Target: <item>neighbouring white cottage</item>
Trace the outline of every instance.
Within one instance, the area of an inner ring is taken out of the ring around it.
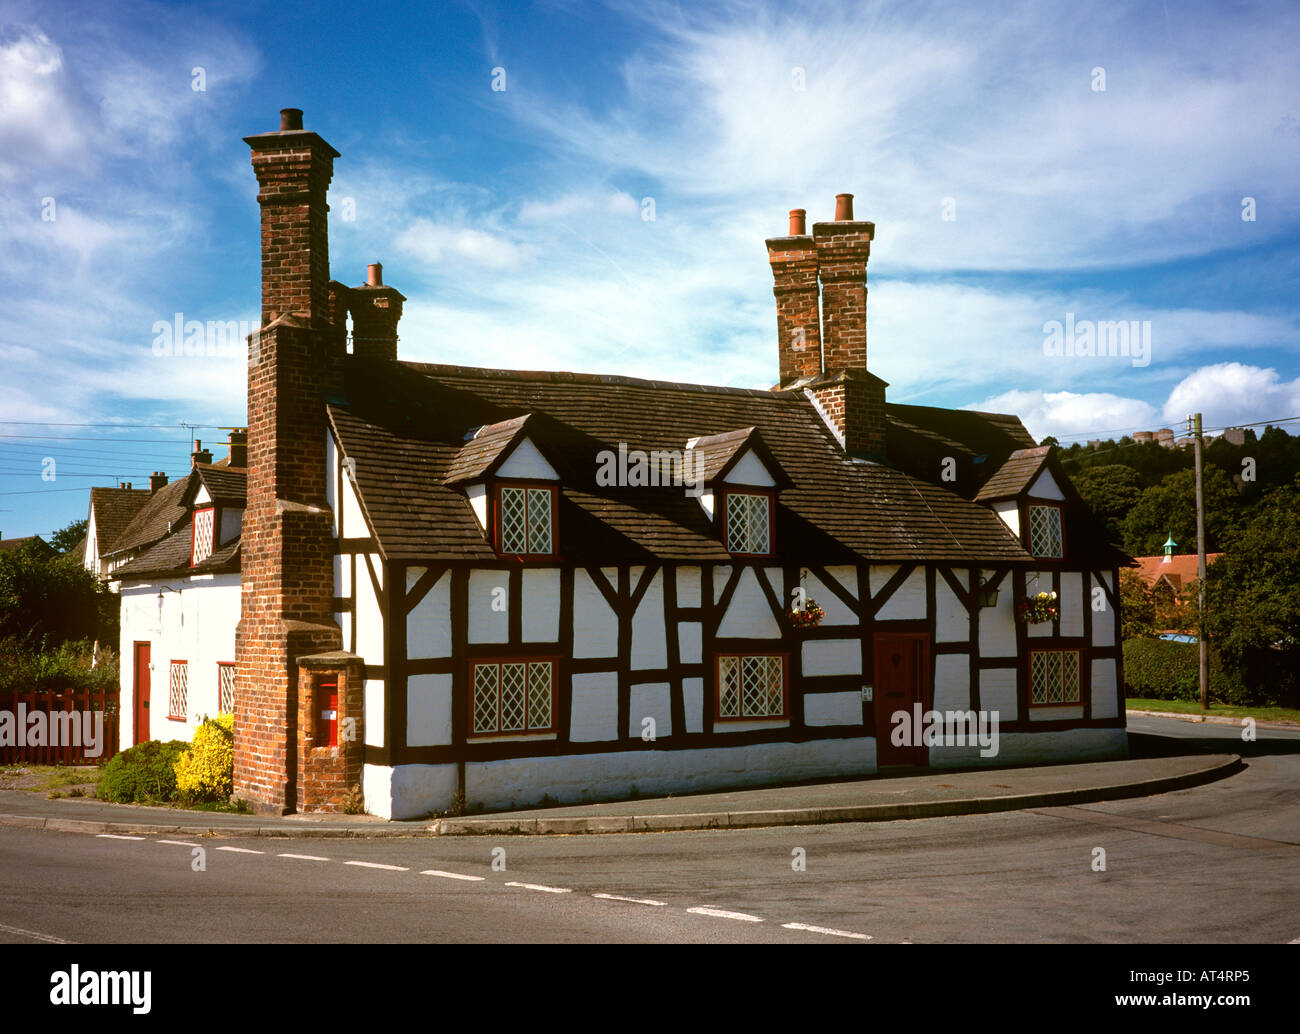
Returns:
[[[1123,555],[1109,545],[1048,448],[1038,448],[1015,416],[892,404],[866,362],[866,266],[875,225],[853,219],[851,195],[838,197],[835,219],[807,228],[802,209],[791,213],[790,234],[766,241],[777,311],[776,388],[751,390],[587,374],[526,372],[398,361],[396,333],[404,299],[373,265],[360,288],[330,280],[326,197],[336,151],[286,108],[279,130],[247,138],[261,191],[263,328],[250,338],[248,468],[241,523],[206,466],[196,466],[178,503],[188,511],[163,564],[143,556],[123,568],[123,652],[159,628],[159,659],[192,661],[186,722],[216,701],[216,666],[234,641],[236,793],[264,812],[337,808],[355,785],[373,814],[406,819],[453,806],[498,808],[876,773],[890,764],[943,766],[1120,757],[1127,752],[1116,590]],[[996,714],[1000,733],[995,757],[971,745],[896,738],[897,717],[935,710]],[[180,538],[206,534],[216,525],[211,554],[185,568]],[[450,359],[490,357],[476,341],[438,342]],[[241,596],[236,630],[231,603],[237,579]]]
[[[177,482],[158,486],[116,542],[116,549],[104,561],[112,564],[112,585],[120,594],[120,748],[126,748],[149,739],[189,741],[205,717],[234,712],[235,631],[240,615],[239,541],[245,498],[246,472],[242,431],[231,434],[229,455],[216,463],[197,441],[191,473]]]

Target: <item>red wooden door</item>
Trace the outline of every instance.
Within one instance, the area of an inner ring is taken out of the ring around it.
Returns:
[[[929,669],[929,642],[926,633],[880,633],[874,637],[874,685],[873,696],[878,765],[928,764],[928,748],[922,743],[915,705],[919,704],[922,714],[926,710]],[[895,730],[901,725],[908,733],[902,746],[894,744]],[[906,720],[900,723],[894,719],[898,712],[906,714]]]
[[[134,718],[134,745],[150,740],[150,669],[151,647],[149,642],[134,642],[134,678],[133,682]]]

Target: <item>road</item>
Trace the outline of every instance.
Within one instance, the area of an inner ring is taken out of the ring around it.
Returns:
[[[1300,732],[1261,730],[1256,743],[1241,743],[1237,728],[1133,717],[1130,731],[1165,735],[1170,749],[1234,750],[1248,758],[1245,770],[1211,785],[1135,800],[980,816],[791,828],[602,836],[361,839],[233,839],[147,836],[136,838],[0,829],[0,865],[10,877],[0,889],[0,943],[102,942],[804,942],[808,943],[1049,942],[1285,943],[1300,936]]]

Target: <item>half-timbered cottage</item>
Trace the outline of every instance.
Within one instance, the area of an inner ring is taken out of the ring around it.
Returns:
[[[803,211],[792,212],[789,234],[766,241],[777,310],[776,387],[763,391],[570,373],[525,372],[399,361],[396,338],[404,299],[373,265],[359,288],[330,280],[326,193],[337,153],[287,108],[279,131],[249,137],[262,217],[263,328],[249,340],[249,475],[242,531],[242,608],[236,640],[236,793],[266,810],[334,809],[359,784],[368,811],[398,819],[463,805],[490,808],[869,774],[889,765],[999,764],[1121,756],[1126,750],[1116,606],[1117,567],[1127,560],[1109,546],[1048,450],[1037,448],[1016,417],[886,403],[885,383],[866,369],[866,266],[875,225],[853,218],[851,195],[838,197],[835,218],[807,229]],[[928,712],[983,712],[999,722],[995,755],[972,740],[927,738],[903,727]]]

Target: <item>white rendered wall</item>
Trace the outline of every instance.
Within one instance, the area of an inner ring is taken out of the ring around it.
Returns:
[[[1118,689],[1116,663],[1114,659],[1106,658],[1094,658],[1091,667],[1091,690],[1092,694],[1091,711],[1093,718],[1113,718],[1119,714],[1119,693]]]
[[[445,572],[407,616],[407,657],[411,659],[426,659],[448,657],[451,653],[450,600],[451,575]],[[407,568],[406,581],[406,590],[408,594],[426,570],[426,568]]]
[[[966,655],[943,654],[935,658],[935,678],[933,697],[933,708],[940,711],[953,710],[967,710],[970,705],[970,675],[969,660]]]
[[[1063,501],[1065,496],[1048,469],[1044,469],[1032,485],[1026,494],[1029,498],[1048,499]]]
[[[509,599],[509,573],[504,570],[472,570],[469,575],[467,603],[468,609],[468,641],[471,645],[486,643],[505,643],[509,641],[509,607],[518,602]]]
[[[1064,571],[1061,575],[1060,605],[1061,609],[1060,632],[1062,636],[1082,637],[1084,630],[1084,605],[1090,605],[1090,601],[1085,601],[1083,597],[1083,578],[1080,572]]]
[[[767,468],[751,449],[746,449],[741,457],[727,474],[723,481],[728,484],[733,484],[763,487],[775,487],[775,482]]]
[[[1016,721],[1018,717],[1017,674],[1015,669],[986,669],[979,672],[980,692],[978,704],[979,709],[992,713],[997,713],[999,722],[1004,723]]]
[[[1092,626],[1092,642],[1095,647],[1109,647],[1115,645],[1115,610],[1111,605],[1109,599],[1104,597],[1106,605],[1105,611],[1094,612]],[[1110,587],[1112,580],[1108,574],[1104,574],[1100,582],[1095,575],[1090,576],[1090,585],[1093,590],[1103,585]]]
[[[802,645],[802,658],[803,674],[807,676],[830,675],[860,675],[862,671],[861,660],[861,640],[855,637],[851,639],[835,640],[805,640]]]
[[[617,617],[585,570],[575,570],[574,585],[574,658],[606,657],[616,659],[618,651],[617,627]]]
[[[745,568],[716,634],[721,638],[781,638],[781,629],[773,614],[756,576],[751,568]],[[731,572],[730,568],[720,567],[715,570],[715,599],[719,597]]]
[[[651,731],[656,738],[671,735],[671,702],[670,687],[667,683],[637,684],[630,687],[629,736],[644,739]],[[647,719],[653,720],[651,725],[646,724]]]
[[[969,613],[941,575],[936,575],[936,641],[941,642],[967,642],[970,637],[970,622]],[[952,572],[963,587],[968,586],[968,572],[964,569],[956,569]]]
[[[876,615],[876,621],[925,619],[927,614],[924,567],[918,566],[895,591]],[[871,590],[874,595],[879,593],[899,568],[895,565],[873,566],[869,572]]]
[[[853,611],[811,570],[802,576],[802,584],[809,598],[817,603],[824,613],[821,626],[844,625],[855,625],[859,622]],[[827,569],[827,576],[834,579],[841,591],[847,591],[853,599],[858,599],[857,572],[853,567],[841,566]],[[788,597],[782,602],[788,607],[793,601]]]
[[[667,664],[667,652],[665,638],[663,576],[661,571],[654,575],[633,616],[632,623],[631,666],[634,670],[664,668]],[[631,584],[636,585],[640,575],[634,571]]]
[[[452,744],[452,676],[448,674],[432,674],[408,676],[406,689],[407,697],[407,719],[406,742],[409,747]]]
[[[355,653],[363,658],[365,663],[378,666],[385,664],[383,624],[381,608],[370,573],[366,566],[366,554],[356,555],[356,583],[354,619],[356,626],[356,646]],[[383,589],[384,569],[378,554],[369,554],[369,560],[380,588]]]
[[[990,504],[993,510],[1002,520],[1017,539],[1020,537],[1020,522],[1018,501],[1014,500],[1005,500]]]
[[[619,739],[617,676],[612,673],[575,673],[572,677],[572,703],[570,739],[575,742],[588,742],[606,740],[615,740]]]
[[[506,459],[496,471],[496,476],[502,478],[542,480],[559,480],[559,476],[532,442],[526,436],[516,444]]]
[[[804,721],[807,726],[862,725],[862,702],[860,692],[856,691],[843,692],[808,694],[804,697]]]
[[[983,657],[1014,657],[1016,653],[1016,640],[1014,606],[1011,575],[1006,575],[1000,584],[996,606],[989,608],[981,608],[979,615],[979,654]],[[981,576],[988,578],[993,572],[982,571]]]
[[[235,661],[235,630],[240,614],[240,582],[237,573],[189,578],[173,578],[161,583],[126,583],[121,587],[119,657],[120,689],[119,747],[131,747],[134,734],[134,641],[149,641],[152,666],[150,693],[150,738],[191,740],[204,715],[216,717],[219,707],[217,663]],[[168,718],[171,660],[188,661],[187,716],[184,722]],[[161,626],[159,620],[158,594],[163,584],[182,592],[164,591]]]
[[[524,641],[553,643],[558,642],[561,593],[561,577],[558,569],[525,569],[522,573],[522,617],[521,628]]]

